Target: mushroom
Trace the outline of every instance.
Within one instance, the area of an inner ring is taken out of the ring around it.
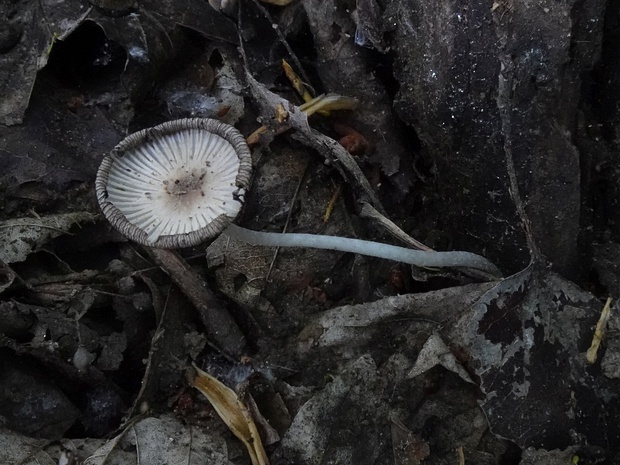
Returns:
[[[181,248],[199,244],[218,235],[240,211],[251,174],[251,155],[243,137],[234,127],[215,120],[195,118],[176,120],[134,133],[121,141],[103,161],[97,173],[96,186],[97,199],[104,214],[113,226],[130,239],[143,245],[160,248]]]
[[[340,237],[308,234],[270,233],[253,231],[231,224],[242,207],[245,193],[249,186],[251,174],[251,156],[244,138],[235,128],[215,120],[194,118],[171,121],[130,135],[117,145],[104,159],[97,174],[96,185],[97,198],[104,214],[113,226],[130,239],[147,246],[162,248],[180,248],[199,244],[223,232],[233,238],[255,245],[321,248],[355,253],[398,261],[422,267],[462,267],[475,269],[494,277],[502,276],[497,267],[482,256],[467,252],[428,252],[369,241]]]

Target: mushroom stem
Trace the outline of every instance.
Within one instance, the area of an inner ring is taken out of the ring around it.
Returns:
[[[484,257],[468,252],[459,251],[443,252],[432,252],[408,249],[403,247],[363,240],[333,236],[292,233],[274,233],[253,231],[238,226],[231,223],[223,232],[232,238],[255,245],[278,247],[305,247],[349,252],[401,262],[421,267],[458,267],[471,268],[485,272],[494,277],[502,277],[501,273],[497,267]]]

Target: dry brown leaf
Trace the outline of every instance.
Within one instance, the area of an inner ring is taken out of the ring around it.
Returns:
[[[611,307],[612,299],[610,296],[606,302],[599,318],[599,320],[596,326],[593,338],[591,345],[586,354],[586,359],[589,364],[595,363],[597,359],[598,350],[605,334],[607,323],[611,315]]]
[[[226,386],[214,377],[194,366],[194,370],[188,371],[188,382],[202,393],[210,402],[218,414],[235,436],[243,442],[247,449],[253,465],[268,465],[269,462],[256,426],[248,409],[234,391]]]

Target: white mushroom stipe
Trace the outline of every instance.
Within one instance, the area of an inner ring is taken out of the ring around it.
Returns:
[[[231,224],[224,230],[225,234],[234,239],[256,245],[276,247],[304,247],[333,250],[361,254],[405,263],[421,267],[460,267],[477,269],[496,277],[501,277],[501,273],[495,265],[483,257],[472,253],[459,251],[447,252],[433,252],[414,250],[392,245],[363,240],[332,236],[291,233],[273,233],[253,231]]]

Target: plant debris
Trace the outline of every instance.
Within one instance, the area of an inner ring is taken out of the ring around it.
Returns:
[[[7,2],[0,19],[0,464],[210,464],[485,465],[617,464],[620,460],[620,318],[616,307],[620,294],[620,170],[617,159],[620,125],[619,8],[615,2],[461,3],[397,0],[201,1],[66,0],[59,2]],[[127,240],[103,220],[95,194],[95,176],[102,160],[126,135],[175,119],[208,117],[233,125],[251,146],[252,182],[243,196],[237,221],[253,230],[348,237],[433,251],[469,251],[498,265],[505,279],[462,268],[447,270],[421,268],[343,251],[252,246],[227,235],[174,252],[145,247]]]
[[[203,394],[213,406],[219,415],[236,437],[240,439],[246,447],[250,456],[253,465],[268,465],[269,462],[256,426],[248,408],[235,392],[204,371],[194,367],[195,373],[188,374],[188,382]]]

